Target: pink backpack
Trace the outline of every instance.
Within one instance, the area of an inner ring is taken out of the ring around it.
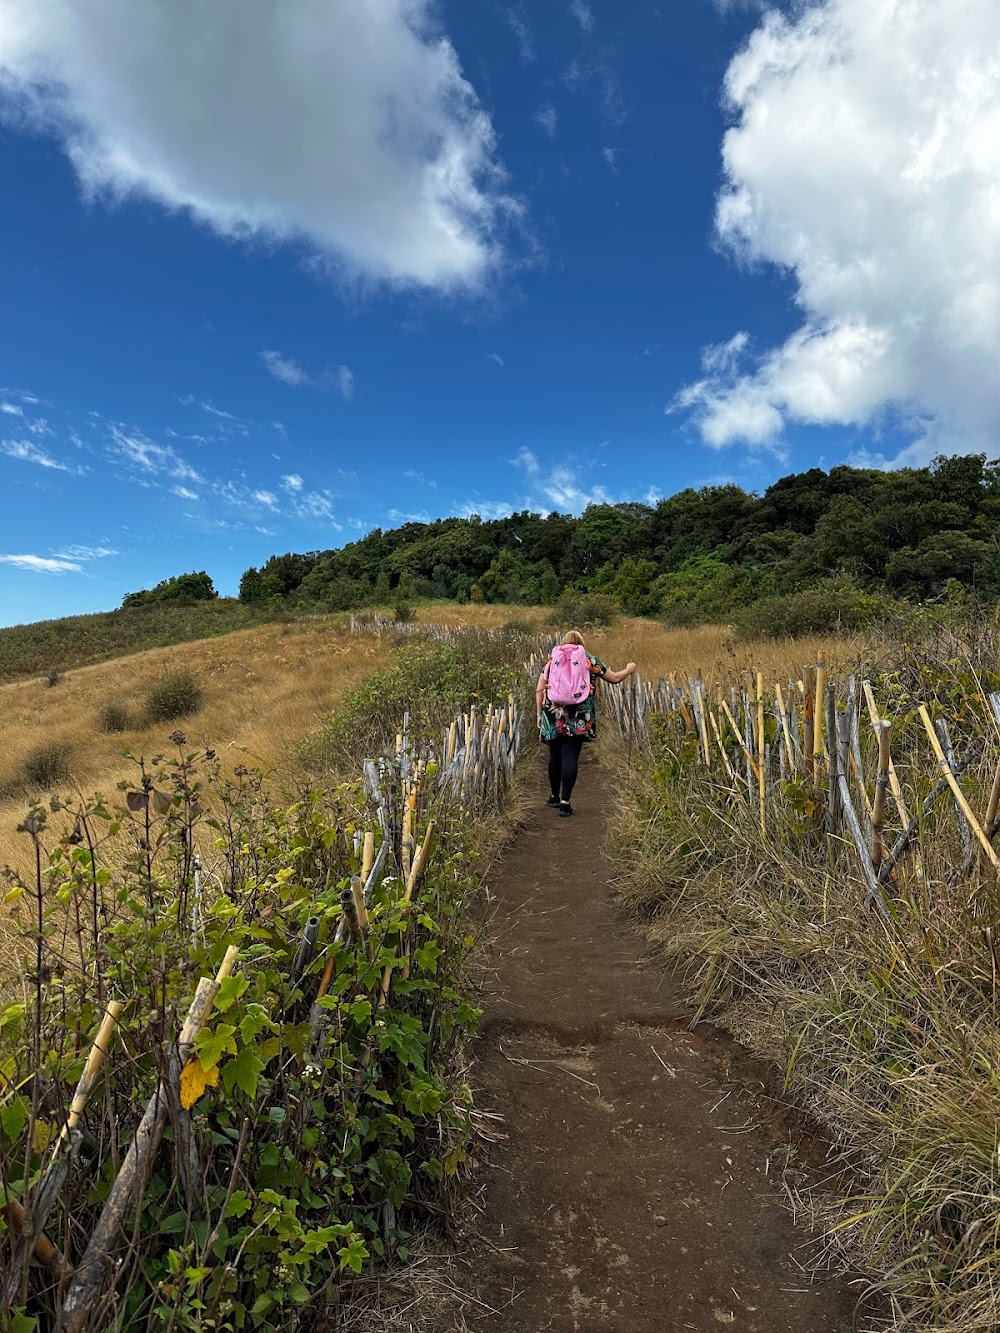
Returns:
[[[581,645],[563,644],[553,648],[550,661],[547,666],[547,695],[550,702],[560,706],[581,704],[591,694],[591,679],[588,655]]]

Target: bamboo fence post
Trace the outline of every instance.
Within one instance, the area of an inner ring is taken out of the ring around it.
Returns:
[[[880,883],[884,883],[892,872],[903,853],[917,834],[921,817],[928,813],[937,799],[950,787],[949,776],[942,776],[921,804],[919,812],[910,819],[896,840],[887,858],[883,861],[879,874]],[[962,774],[974,758],[975,751],[971,750],[953,766],[952,774],[956,778]]]
[[[790,773],[794,773],[796,768],[794,752],[784,699],[780,684],[776,682],[775,689],[777,708],[777,716],[782,731],[789,770]]]
[[[734,771],[728,757],[714,714],[708,709],[708,715],[709,721],[721,754],[724,766],[731,781],[735,784],[736,780]]]
[[[78,1153],[83,1138],[79,1124],[107,1056],[113,1031],[125,1006],[118,1000],[109,1003],[90,1050],[71,1103],[67,1119],[61,1130],[48,1165],[31,1202],[30,1211],[22,1210],[21,1240],[14,1246],[11,1270],[7,1285],[8,1300],[13,1302],[17,1299],[29,1253],[39,1257],[39,1245],[43,1238],[48,1217],[62,1190],[72,1161]]]
[[[1000,762],[998,764],[994,777],[984,822],[984,830],[987,836],[992,839],[996,832],[997,818],[998,809],[1000,809]],[[998,729],[1000,731],[1000,693],[990,693],[989,700]]]
[[[889,788],[897,808],[901,822],[904,826],[909,823],[909,817],[895,767],[890,755],[888,771],[889,777]],[[882,721],[870,682],[864,680],[863,688],[872,725],[877,733]]]
[[[953,764],[946,756],[929,715],[926,705],[922,704],[918,710],[938,762],[939,768],[952,792],[956,804],[970,829],[975,833],[987,857],[995,869],[1000,865],[1000,858],[973,813],[957,780]]]
[[[761,836],[766,840],[767,833],[766,822],[766,779],[765,756],[765,727],[763,681],[763,674],[758,670],[756,677],[757,744],[759,813]]]
[[[834,711],[832,719],[835,730],[828,729],[828,743],[831,767],[831,788],[835,777],[839,789],[840,807],[857,852],[863,873],[869,888],[870,904],[875,907],[883,918],[887,917],[888,911],[877,876],[872,865],[871,859],[853,803],[850,790],[845,759],[849,752],[849,718],[845,713],[837,717]],[[834,698],[834,685],[828,686],[828,698]],[[832,721],[829,706],[827,712],[828,723]]]
[[[814,746],[815,738],[815,701],[814,668],[809,666],[803,669],[803,764],[806,777],[811,780],[815,780]]]
[[[878,736],[879,750],[878,767],[871,821],[872,825],[872,838],[871,857],[873,868],[877,873],[880,869],[885,856],[884,833],[885,797],[889,782],[889,765],[891,761],[890,743],[891,739],[891,723],[883,721],[879,723]]]
[[[813,751],[814,768],[822,758],[824,751],[823,740],[824,720],[823,715],[826,704],[826,667],[824,654],[819,654],[815,675],[815,695]],[[832,764],[833,750],[837,743],[836,731],[830,734],[828,726],[828,746]]]
[[[123,1230],[124,1219],[130,1208],[138,1206],[168,1119],[168,1099],[162,1078],[147,1106],[64,1300],[62,1311],[62,1333],[81,1333],[96,1302],[100,1299],[117,1242]],[[206,1023],[223,980],[231,974],[239,953],[235,946],[230,946],[214,980],[200,979],[177,1042],[177,1060],[182,1069],[193,1055],[195,1039]]]
[[[838,781],[839,757],[835,686],[831,682],[826,688],[825,704],[827,745],[829,757],[828,787],[829,789],[826,816],[826,830],[829,835],[835,832],[839,811],[840,790]],[[817,736],[821,735],[818,709],[817,714]],[[822,750],[818,754],[814,749],[814,760],[822,757]],[[816,763],[817,770],[822,770],[822,763]]]

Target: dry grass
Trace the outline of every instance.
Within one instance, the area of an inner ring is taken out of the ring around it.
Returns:
[[[860,652],[860,640],[849,637],[810,637],[794,640],[735,644],[728,626],[704,626],[690,629],[666,627],[654,621],[641,619],[624,619],[607,629],[586,632],[587,645],[613,669],[620,669],[629,660],[635,660],[644,679],[653,681],[671,672],[701,676],[709,684],[734,680],[753,670],[762,670],[767,678],[785,680],[805,662],[815,661],[824,652],[830,665],[852,661]]]
[[[134,774],[135,766],[121,755],[123,747],[146,756],[166,748],[166,737],[179,726],[193,745],[213,747],[235,764],[242,763],[272,771],[280,786],[290,784],[296,772],[295,743],[319,725],[345,691],[368,675],[392,650],[388,639],[377,642],[336,629],[330,622],[312,621],[256,628],[221,637],[159,649],[68,672],[57,689],[49,689],[41,679],[0,686],[4,744],[0,758],[0,789],[12,793],[0,802],[0,865],[17,862],[24,857],[26,840],[14,832],[30,800],[45,794],[22,783],[25,758],[43,743],[64,742],[72,746],[70,765],[73,782],[87,792],[113,793],[116,783]],[[203,710],[181,721],[147,727],[138,723],[147,691],[164,673],[192,669],[205,689]],[[98,714],[109,701],[124,703],[133,714],[133,729],[113,735],[102,731]]]

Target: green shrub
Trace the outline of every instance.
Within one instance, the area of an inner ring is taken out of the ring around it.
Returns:
[[[200,711],[203,705],[204,693],[202,685],[192,671],[185,669],[173,672],[161,678],[151,689],[147,697],[145,716],[147,723],[155,723],[173,721]]]
[[[393,609],[395,617],[397,623],[408,623],[414,620],[416,612],[411,602],[403,599],[398,599],[394,604]]]
[[[565,589],[553,609],[566,628],[603,627],[613,624],[621,615],[621,607],[614,597],[601,593],[583,593],[570,589]]]
[[[53,688],[60,684],[63,678],[62,673],[58,668],[51,668],[47,674],[46,679],[46,683],[49,688]]]
[[[70,777],[70,761],[72,753],[72,746],[69,742],[53,741],[39,746],[30,751],[23,761],[23,772],[27,783],[39,787],[49,787]]]
[[[834,579],[798,593],[761,598],[733,616],[733,624],[738,638],[778,639],[792,638],[808,634],[848,632],[865,628],[893,614],[896,605],[887,596],[864,591],[848,580]]]
[[[102,732],[111,734],[125,732],[131,728],[131,717],[127,706],[119,702],[111,701],[102,706],[98,715],[99,727]]]

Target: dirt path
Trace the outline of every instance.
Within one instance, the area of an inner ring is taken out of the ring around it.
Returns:
[[[688,1016],[658,963],[644,961],[642,939],[615,911],[610,867],[601,853],[608,793],[597,762],[583,766],[572,820],[539,808],[490,882],[497,904],[497,980],[488,1003],[480,1049],[483,1104],[503,1113],[508,1140],[497,1149],[488,1173],[481,1238],[471,1259],[481,1305],[466,1314],[477,1333],[592,1333],[659,1333],[732,1327],[743,1333],[844,1333],[855,1328],[855,1294],[835,1279],[812,1284],[803,1269],[807,1237],[776,1202],[789,1129],[787,1112],[745,1086],[749,1064],[710,1031],[688,1032]],[[740,1062],[740,1077],[730,1076],[730,1055]]]

